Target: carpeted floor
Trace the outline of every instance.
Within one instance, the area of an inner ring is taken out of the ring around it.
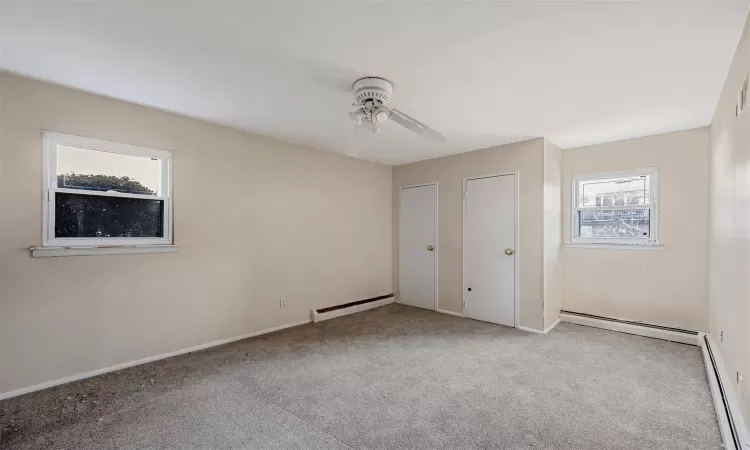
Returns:
[[[318,324],[306,325],[200,352],[160,361],[0,402],[0,448],[33,449],[293,449],[402,448],[427,449],[720,449],[721,441],[699,349],[695,347],[563,323],[545,337],[508,328],[399,305],[392,305]]]

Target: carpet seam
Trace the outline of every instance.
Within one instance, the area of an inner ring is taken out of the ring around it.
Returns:
[[[267,397],[260,391],[254,387],[250,387],[246,385],[240,380],[236,380],[245,386],[251,389],[259,396],[268,402],[272,404],[278,408],[292,415],[313,428],[319,431],[325,435],[332,438],[345,446],[350,449],[354,449],[355,447],[343,441],[337,437],[320,428],[317,424],[314,424],[309,422],[295,413],[289,410]]]

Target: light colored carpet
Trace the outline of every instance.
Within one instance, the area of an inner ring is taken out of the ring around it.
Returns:
[[[344,449],[348,448],[553,449],[721,449],[722,445],[699,348],[563,323],[545,337],[508,328],[394,304],[363,313],[299,327],[62,386],[0,402],[0,448],[46,449]]]

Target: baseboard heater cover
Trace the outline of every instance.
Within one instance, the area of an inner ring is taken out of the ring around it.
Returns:
[[[736,422],[733,415],[725,388],[722,382],[720,371],[707,335],[703,335],[703,339],[708,359],[710,361],[709,376],[713,375],[720,395],[720,399],[714,396],[714,401],[717,407],[717,413],[724,412],[729,433],[721,433],[731,435],[731,443],[727,436],[723,436],[725,441],[726,448],[742,450],[742,446]],[[719,418],[720,425],[723,421]]]
[[[371,309],[395,302],[395,295],[392,293],[371,298],[328,307],[321,308],[312,310],[312,321],[317,322]]]
[[[620,319],[577,312],[565,310],[561,310],[561,314],[566,314],[595,319],[639,326],[650,328],[683,333],[695,336],[698,336],[699,333],[696,331],[677,328],[658,325],[635,321],[631,321]]]
[[[699,339],[700,335],[697,331],[627,320],[565,310],[561,310],[561,321],[581,325],[588,326],[664,340],[698,346],[700,345]]]

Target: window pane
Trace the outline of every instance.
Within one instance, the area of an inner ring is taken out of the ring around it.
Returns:
[[[148,195],[162,195],[162,159],[119,154],[87,149],[58,145],[57,150],[57,187],[60,188],[118,192]]]
[[[650,185],[650,175],[642,175],[638,176],[584,181],[579,182],[579,207],[608,206],[621,206],[643,204],[651,204]]]
[[[650,238],[650,209],[624,209],[622,210],[612,210],[578,211],[579,225],[579,232],[578,236],[584,238]]]
[[[55,238],[62,238],[163,237],[164,202],[160,200],[139,199],[80,194],[59,193],[55,194]]]

